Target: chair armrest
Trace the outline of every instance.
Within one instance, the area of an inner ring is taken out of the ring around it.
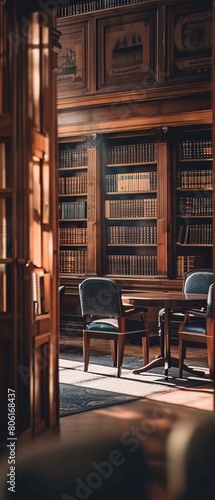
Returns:
[[[139,315],[139,320],[143,322],[144,324],[144,329],[147,329],[147,319],[145,313],[149,312],[148,311],[148,308],[144,307],[134,307],[129,304],[127,305],[124,304],[123,307],[123,315],[127,318],[131,317],[137,314]]]
[[[140,313],[144,312],[148,312],[148,309],[144,307],[137,307],[131,306],[129,303],[128,305],[124,304],[123,307],[123,313],[126,315]]]
[[[205,311],[197,310],[188,310],[184,313],[184,317],[182,321],[179,326],[178,330],[179,334],[183,329],[184,325],[188,322],[192,321],[192,318],[198,318],[205,319],[206,317],[206,313]]]
[[[203,318],[203,319],[207,317],[207,311],[203,310],[199,310],[191,309],[193,310],[188,310],[187,312],[189,315],[190,318],[191,316],[197,318],[195,317]]]

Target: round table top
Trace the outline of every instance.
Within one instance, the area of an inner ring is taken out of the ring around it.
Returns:
[[[187,293],[180,291],[169,291],[157,290],[153,291],[149,291],[122,293],[122,301],[124,305],[151,305],[151,306],[155,305],[167,307],[176,307],[185,306],[185,305],[189,307],[203,305],[207,302],[207,294]]]

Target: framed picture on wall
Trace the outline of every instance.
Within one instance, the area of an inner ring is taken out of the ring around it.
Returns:
[[[88,89],[89,72],[88,63],[89,58],[88,55],[88,21],[71,24],[71,19],[68,18],[58,23],[58,28],[61,32],[60,42],[62,47],[58,53],[57,60],[57,96],[59,100],[63,99],[64,100],[72,98],[75,95],[85,93]]]
[[[148,87],[149,83],[157,80],[155,60],[156,58],[155,50],[156,44],[156,32],[155,27],[156,11],[142,13],[139,11],[132,15],[116,16],[109,18],[97,19],[97,34],[98,62],[97,66],[98,74],[97,80],[99,89],[115,88],[127,85],[130,89],[135,88]]]
[[[190,6],[186,4],[186,10],[181,8],[169,11],[168,19],[169,29],[169,38],[170,50],[167,52],[171,55],[168,64],[168,77],[173,78],[206,78],[211,74],[212,60],[212,10],[210,9],[207,0],[201,4],[201,10],[197,4]]]

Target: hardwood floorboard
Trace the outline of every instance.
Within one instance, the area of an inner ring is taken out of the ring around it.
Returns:
[[[213,411],[213,387],[211,383],[208,387],[204,386],[195,390],[179,389],[170,393],[154,395],[139,402],[135,402],[107,408],[94,410],[61,418],[60,421],[60,429],[61,439],[66,440],[73,430],[81,433],[83,429],[88,430],[91,434],[96,429],[102,428],[104,437],[112,430],[114,420],[116,426],[118,421],[123,422],[127,425],[131,425],[131,422],[140,420],[149,411],[160,413],[165,410],[168,414],[168,418],[162,420],[163,430],[162,438],[158,431],[154,444],[155,448],[155,456],[149,458],[152,476],[150,487],[150,495],[148,500],[173,500],[166,486],[165,479],[165,472],[161,456],[161,449],[165,449],[166,439],[176,417],[180,419],[189,416],[190,412],[199,413],[204,407],[204,411]],[[187,353],[186,364],[193,366],[199,366],[207,370],[207,353],[205,348],[193,348],[187,348]],[[95,341],[92,340],[91,348],[99,354],[104,353],[109,353],[109,342]],[[125,355],[141,356],[141,346],[128,344],[125,348]],[[153,341],[150,347],[150,360],[159,354],[159,344]],[[82,338],[74,339],[73,345],[67,348],[72,353],[73,348],[82,347]],[[171,352],[173,356],[178,357],[178,349],[177,345],[171,345]],[[161,425],[161,421],[156,418],[156,426]],[[140,414],[140,406],[141,404],[141,417]],[[147,450],[148,456],[151,455]]]
[[[213,391],[205,386],[196,390],[178,390],[156,395],[136,401],[99,409],[87,411],[60,418],[60,425],[59,430],[45,432],[52,440],[55,434],[61,445],[71,446],[71,454],[73,449],[77,450],[77,442],[81,444],[80,448],[87,458],[88,446],[95,436],[96,440],[103,444],[114,438],[121,439],[126,435],[133,439],[138,437],[138,445],[143,452],[149,483],[149,491],[146,500],[177,500],[168,487],[168,462],[166,453],[169,437],[176,423],[180,421],[186,430],[188,421],[195,422],[197,418],[210,415],[213,410]],[[187,349],[187,357],[186,362],[190,365],[195,365],[207,369],[207,360],[206,349]],[[92,341],[92,348],[100,354],[109,352],[109,342]],[[141,345],[126,345],[125,355],[142,356]],[[72,351],[82,347],[82,338],[75,338],[70,347],[61,346],[61,354],[67,350],[72,355]],[[153,342],[150,348],[150,359],[154,358],[159,352],[159,346]],[[44,437],[41,435],[35,438],[39,446],[44,447]],[[172,345],[172,354],[177,357],[178,353],[177,345]],[[133,498],[137,498],[135,494],[135,483]],[[82,470],[81,463],[80,457],[80,471]],[[144,375],[141,376],[144,384]]]

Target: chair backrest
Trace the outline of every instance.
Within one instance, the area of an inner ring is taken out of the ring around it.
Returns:
[[[214,319],[213,306],[213,302],[214,284],[212,284],[209,288],[207,302],[207,312],[206,325],[207,343],[208,363],[209,367],[210,375],[213,381],[215,378],[215,366],[214,345]]]
[[[213,316],[213,297],[214,283],[212,283],[209,288],[208,292],[207,303],[207,316],[208,318],[212,318]]]
[[[194,293],[207,294],[210,286],[213,282],[214,278],[213,275],[213,271],[208,269],[196,269],[185,273],[185,274],[183,286],[183,291],[186,293]]]
[[[108,278],[98,277],[93,277],[91,278],[87,278],[79,284],[79,293],[82,316],[89,315],[94,315],[102,317],[119,317],[123,315],[123,309],[121,299],[121,291],[118,285],[112,280]]]
[[[59,287],[60,301],[60,305],[61,307],[64,296],[66,288],[66,286],[62,285]]]

